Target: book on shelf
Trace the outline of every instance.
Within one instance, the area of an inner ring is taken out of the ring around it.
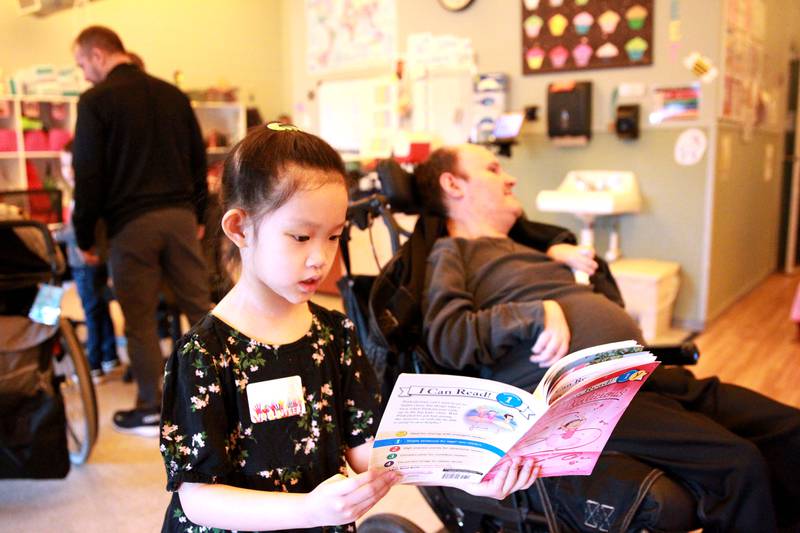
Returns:
[[[491,479],[504,463],[516,457],[533,456],[541,468],[540,477],[590,474],[615,426],[638,390],[659,364],[655,357],[633,341],[624,341],[587,348],[567,355],[550,367],[534,391],[528,392],[500,382],[464,376],[432,374],[401,374],[394,387],[379,426],[370,457],[370,467],[398,470],[403,476],[403,484],[457,486]]]

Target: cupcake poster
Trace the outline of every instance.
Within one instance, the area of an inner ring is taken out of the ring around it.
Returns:
[[[652,64],[653,50],[653,0],[521,0],[522,10],[523,74],[531,74],[590,69],[638,66]]]

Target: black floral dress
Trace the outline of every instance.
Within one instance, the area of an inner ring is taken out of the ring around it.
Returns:
[[[209,313],[182,340],[168,362],[165,371],[160,447],[167,470],[167,488],[173,495],[165,516],[162,532],[186,532],[222,531],[192,524],[183,512],[177,490],[182,482],[215,483],[265,491],[310,492],[321,482],[338,473],[346,474],[345,449],[359,446],[372,436],[377,428],[378,388],[371,366],[359,348],[352,322],[343,315],[309,303],[313,318],[309,332],[299,340],[285,345],[265,345],[249,338]],[[251,422],[246,385],[298,375],[301,380],[306,413],[257,423]],[[309,531],[355,531],[351,525],[314,529]]]

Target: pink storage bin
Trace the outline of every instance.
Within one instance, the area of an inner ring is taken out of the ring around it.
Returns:
[[[0,151],[4,152],[17,151],[17,144],[16,131],[9,129],[0,129]]]
[[[23,133],[24,142],[24,147],[26,151],[48,151],[48,138],[46,133],[41,130],[30,130]]]
[[[48,134],[49,150],[56,151],[61,151],[64,147],[71,139],[71,135],[69,131],[62,129],[51,129]]]

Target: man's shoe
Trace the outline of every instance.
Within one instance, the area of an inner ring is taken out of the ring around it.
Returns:
[[[144,410],[134,409],[127,411],[117,411],[113,417],[113,425],[116,430],[124,433],[133,434],[146,437],[156,437],[159,435],[160,413],[154,410]]]
[[[116,370],[122,370],[121,364],[119,359],[114,359],[109,361],[102,361],[101,366],[104,373],[108,374],[113,372]]]
[[[105,381],[106,377],[105,376],[105,372],[100,368],[96,369],[91,369],[90,372],[91,378],[94,384],[97,385],[101,384]]]

